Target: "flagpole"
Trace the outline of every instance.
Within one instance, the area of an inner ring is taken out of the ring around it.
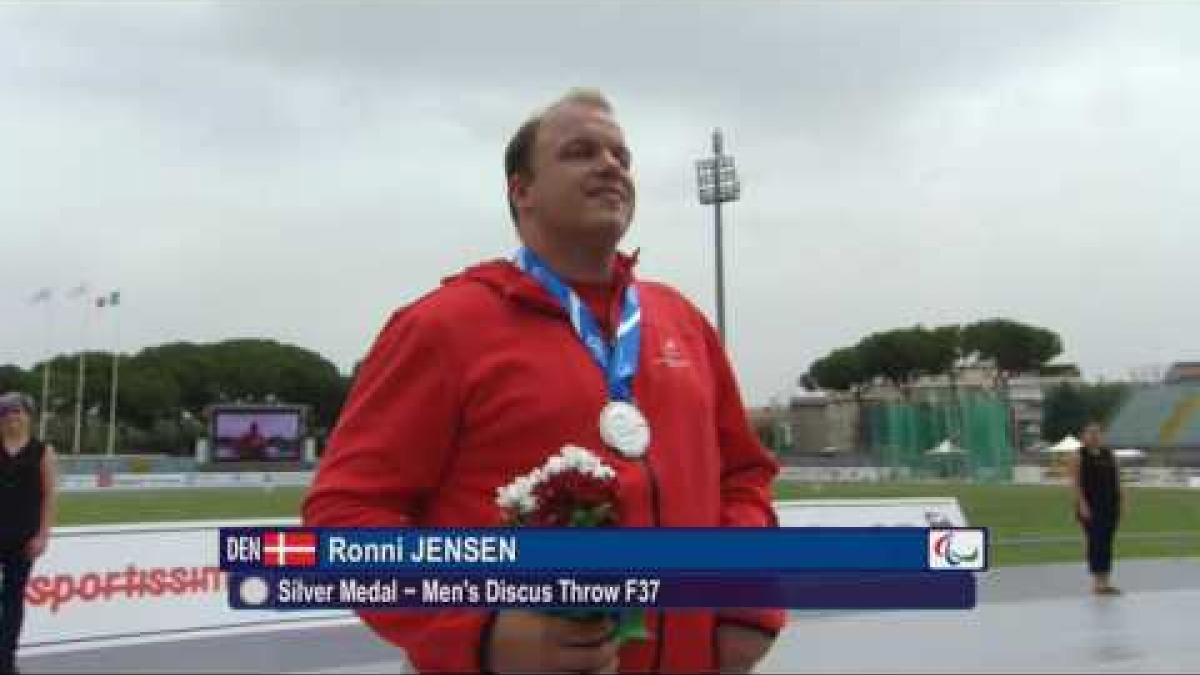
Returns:
[[[38,436],[39,439],[45,439],[48,420],[47,403],[49,384],[49,377],[50,363],[48,359],[43,365],[43,370],[41,403],[41,407],[39,419]]]
[[[78,361],[78,366],[76,400],[74,431],[72,450],[73,454],[80,454],[81,431],[82,425],[82,413],[84,389],[85,367],[85,348],[81,348]],[[83,334],[86,336],[86,327]]]
[[[118,383],[119,346],[120,340],[118,314],[114,311],[112,313],[114,329],[114,348],[112,358],[112,370],[109,415],[109,426],[107,442],[107,453],[110,457],[114,455],[116,432],[116,414]],[[119,302],[119,292],[115,291],[110,295],[108,306],[111,311],[115,310]]]
[[[45,345],[46,353],[43,365],[41,402],[38,432],[38,438],[44,441],[46,437],[49,413],[48,399],[50,376],[50,372],[53,356],[52,336],[53,330],[53,298],[48,294],[44,294],[44,300],[46,304],[46,316]]]
[[[86,285],[82,285],[75,290],[80,292],[75,297],[82,297],[84,304],[83,320],[81,326],[81,344],[77,380],[76,403],[74,433],[72,448],[72,454],[80,455],[84,387],[87,326],[90,307],[88,302]]]

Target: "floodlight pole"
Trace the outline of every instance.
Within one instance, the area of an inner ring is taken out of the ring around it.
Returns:
[[[722,201],[719,196],[714,201],[714,211],[716,263],[716,307],[718,331],[722,344],[726,341],[724,283],[723,239],[722,216]],[[719,191],[719,181],[720,161],[722,150],[722,138],[721,133],[719,129],[713,131],[713,146]]]
[[[702,159],[697,162],[697,177],[700,204],[712,204],[714,209],[716,316],[718,333],[724,345],[726,338],[722,204],[728,201],[736,201],[740,196],[740,184],[737,178],[732,156],[724,154],[722,131],[718,128],[712,132],[712,143],[713,155],[711,159]]]

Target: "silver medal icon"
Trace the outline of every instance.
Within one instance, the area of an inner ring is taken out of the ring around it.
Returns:
[[[239,586],[239,593],[242,600],[245,604],[253,606],[260,606],[266,603],[269,597],[269,588],[267,583],[264,579],[254,576],[249,576],[242,580]]]

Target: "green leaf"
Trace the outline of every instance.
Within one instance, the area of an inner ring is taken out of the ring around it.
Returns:
[[[630,609],[621,612],[616,629],[615,637],[619,645],[631,641],[647,640],[650,636],[646,622],[646,612],[642,609]]]

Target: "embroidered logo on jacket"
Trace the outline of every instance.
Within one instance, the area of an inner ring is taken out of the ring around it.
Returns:
[[[683,353],[675,339],[671,338],[666,338],[660,348],[660,354],[656,357],[654,362],[660,365],[664,365],[671,368],[684,368],[691,367],[692,363]]]

